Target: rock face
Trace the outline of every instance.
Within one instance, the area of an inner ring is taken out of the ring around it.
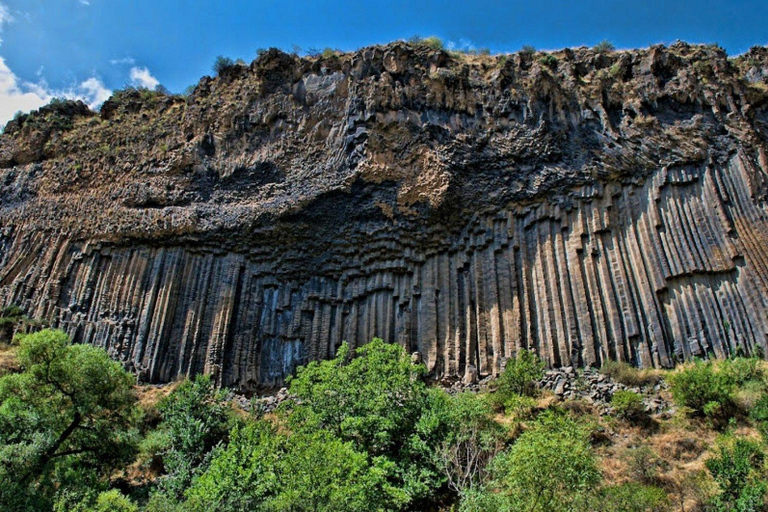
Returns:
[[[586,366],[613,358],[642,366],[668,366],[696,355],[765,352],[768,333],[768,211],[766,201],[768,122],[768,51],[759,47],[732,61],[718,48],[679,44],[645,50],[600,53],[584,48],[555,52],[556,61],[525,53],[507,56],[466,56],[398,43],[327,58],[299,58],[272,49],[248,66],[232,66],[215,78],[204,78],[187,99],[143,91],[122,91],[106,103],[98,115],[74,103],[55,104],[11,122],[0,139],[0,307],[14,303],[85,342],[102,346],[149,382],[161,382],[201,372],[213,373],[220,385],[248,388],[279,386],[297,364],[331,356],[344,340],[356,346],[376,336],[416,351],[434,376],[473,380],[492,374],[521,347],[534,349],[553,366]]]

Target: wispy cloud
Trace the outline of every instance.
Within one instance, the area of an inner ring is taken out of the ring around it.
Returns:
[[[154,77],[146,67],[133,67],[130,71],[130,78],[133,84],[133,85],[149,89],[153,89],[158,86],[160,82]]]
[[[86,6],[90,6],[91,4],[89,0],[78,0],[80,4]]]
[[[475,43],[469,39],[461,38],[457,41],[450,40],[446,42],[446,49],[453,51],[473,51],[477,49]]]
[[[5,25],[14,21],[14,18],[7,6],[0,2],[0,32],[1,34]],[[0,45],[2,45],[2,37],[0,37]]]
[[[112,95],[112,91],[106,87],[99,78],[92,77],[69,88],[60,90],[51,88],[43,79],[36,83],[25,82],[19,79],[7,65],[4,58],[0,57],[0,126],[4,126],[18,111],[27,112],[38,108],[48,103],[53,97],[81,100],[88,104],[91,108],[97,108]]]
[[[135,60],[133,57],[127,56],[126,57],[118,59],[111,59],[110,62],[111,65],[131,65],[135,64]]]

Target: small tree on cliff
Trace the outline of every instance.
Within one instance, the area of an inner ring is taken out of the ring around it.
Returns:
[[[69,493],[93,493],[106,475],[117,465],[131,460],[137,437],[135,428],[139,415],[133,390],[134,378],[118,363],[111,360],[103,349],[87,345],[73,345],[62,331],[45,330],[21,337],[18,357],[22,372],[0,378],[0,509],[21,511],[50,509],[55,492],[66,489]]]

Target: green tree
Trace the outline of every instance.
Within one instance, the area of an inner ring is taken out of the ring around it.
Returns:
[[[209,376],[199,376],[193,381],[185,381],[158,405],[163,420],[158,428],[165,431],[168,447],[162,453],[163,463],[167,473],[161,481],[160,488],[172,498],[180,500],[195,475],[205,470],[209,461],[212,449],[220,442],[225,442],[229,429],[230,409],[225,399],[226,390],[216,390]]]
[[[209,469],[198,478],[188,492],[187,509],[193,512],[308,511],[373,511],[397,509],[407,498],[405,494],[391,486],[386,478],[390,471],[384,459],[370,461],[366,454],[355,450],[351,442],[343,442],[326,431],[302,432],[286,435],[265,421],[256,421],[234,430],[229,446],[218,448]]]
[[[225,512],[266,510],[265,502],[274,497],[278,489],[278,466],[285,449],[285,438],[279,435],[276,428],[266,421],[257,421],[232,429],[229,445],[217,447],[213,454],[210,466],[196,479],[186,494],[188,498],[186,508],[193,512]]]
[[[495,458],[491,467],[491,478],[484,491],[470,498],[477,503],[495,502],[495,507],[499,510],[539,512],[563,512],[587,510],[585,506],[600,481],[600,474],[589,444],[587,431],[565,415],[556,411],[548,411],[541,416],[531,429],[522,434],[512,447]],[[462,507],[468,510],[479,509],[474,505]]]
[[[130,460],[134,453],[137,439],[136,428],[139,415],[133,390],[134,378],[118,363],[111,360],[103,349],[87,345],[72,345],[64,332],[45,330],[21,337],[18,358],[24,372],[0,377],[0,495],[0,504],[4,510],[50,510],[56,489],[72,492],[79,484],[84,488],[92,487],[115,467]]]
[[[422,379],[426,369],[421,365],[415,365],[402,347],[375,339],[358,349],[354,358],[347,344],[343,344],[333,360],[321,362],[313,362],[297,370],[296,377],[290,380],[290,391],[297,398],[289,407],[288,423],[293,430],[311,431],[325,429],[343,441],[352,442],[355,448],[368,454],[372,459],[381,457],[393,463],[391,480],[404,489],[413,500],[423,499],[434,494],[443,484],[445,479],[435,466],[430,451],[434,450],[440,440],[441,429],[418,431],[417,426],[422,416],[430,411],[430,394]]]

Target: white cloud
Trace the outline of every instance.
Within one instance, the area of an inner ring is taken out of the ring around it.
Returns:
[[[18,111],[29,111],[40,107],[50,101],[51,97],[44,92],[41,94],[40,88],[29,88],[20,83],[18,79],[8,67],[2,57],[0,57],[0,125],[5,125],[13,116]]]
[[[0,32],[2,32],[4,25],[10,23],[14,21],[14,17],[12,16],[8,7],[1,3],[0,4]],[[1,46],[3,41],[0,36],[0,44]]]
[[[133,67],[130,71],[130,78],[133,84],[133,85],[149,89],[153,89],[158,86],[160,82],[152,75],[146,67]]]
[[[131,65],[135,64],[135,59],[132,57],[128,56],[120,59],[114,59],[110,60],[110,64],[113,65]]]
[[[86,6],[90,6],[91,4],[89,0],[79,0],[79,3],[82,5]]]
[[[79,84],[76,90],[75,97],[82,99],[92,108],[97,108],[112,96],[112,91],[105,86],[101,80],[95,77],[92,77]]]
[[[457,41],[450,40],[446,42],[446,49],[453,51],[473,51],[477,50],[476,44],[472,40],[465,38],[461,38]]]
[[[112,95],[112,91],[107,88],[99,78],[92,77],[67,89],[60,90],[52,89],[42,78],[38,83],[22,82],[6,64],[4,58],[0,57],[0,126],[4,126],[18,111],[27,112],[38,108],[46,104],[54,97],[60,97],[69,99],[82,100],[92,108],[97,108]]]

